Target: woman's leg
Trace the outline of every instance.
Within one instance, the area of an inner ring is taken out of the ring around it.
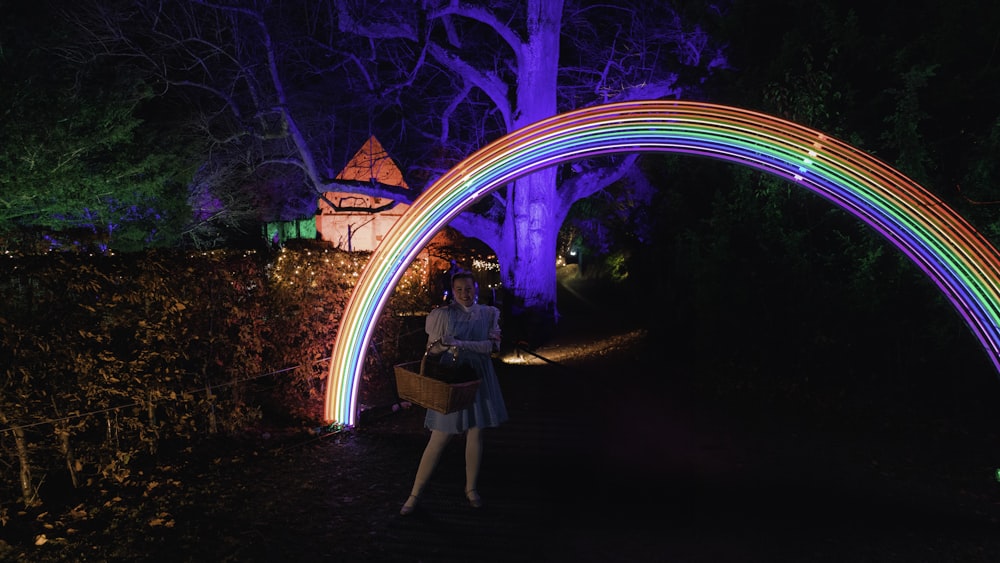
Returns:
[[[423,489],[433,473],[448,442],[451,438],[451,434],[432,429],[431,434],[420,460],[410,495],[401,510],[401,514],[408,514],[412,512]]]
[[[477,490],[477,483],[480,469],[482,454],[482,429],[474,426],[467,431],[465,452],[466,472],[466,482],[465,493],[470,502],[471,506],[475,508],[482,506],[482,502]]]

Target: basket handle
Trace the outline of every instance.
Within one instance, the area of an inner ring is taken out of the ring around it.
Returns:
[[[425,352],[422,357],[420,364],[419,373],[422,377],[425,373],[425,367],[426,361],[431,349],[437,344],[441,342],[440,338],[427,345]]]

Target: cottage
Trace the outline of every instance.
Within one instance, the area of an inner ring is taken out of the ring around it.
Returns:
[[[319,202],[316,223],[317,238],[331,242],[335,247],[349,251],[373,251],[392,225],[405,213],[410,205],[385,198],[342,192],[326,192]],[[375,181],[385,185],[409,189],[399,168],[375,137],[371,136],[336,177],[337,180],[366,182]]]

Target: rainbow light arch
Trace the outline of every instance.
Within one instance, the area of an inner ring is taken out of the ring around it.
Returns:
[[[483,195],[531,172],[565,162],[603,154],[630,152],[671,152],[704,156],[743,164],[791,180],[835,203],[878,231],[916,263],[942,290],[982,344],[996,369],[1000,372],[1000,259],[995,248],[942,200],[891,167],[845,143],[809,128],[766,114],[733,107],[700,102],[649,100],[600,105],[556,115],[508,134],[466,158],[428,187],[386,234],[361,273],[345,309],[333,350],[327,383],[325,420],[353,427],[358,412],[356,399],[364,357],[378,316],[407,267],[438,230]]]

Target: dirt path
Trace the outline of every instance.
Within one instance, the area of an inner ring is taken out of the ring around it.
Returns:
[[[406,519],[397,515],[425,441],[420,408],[393,413],[347,433],[320,437],[289,435],[195,450],[149,471],[156,488],[116,491],[99,510],[88,500],[84,516],[60,529],[40,530],[53,540],[41,546],[14,545],[2,554],[10,561],[386,561],[462,562],[467,561],[683,561],[687,562],[1000,561],[1000,497],[973,438],[965,445],[905,434],[894,441],[878,432],[825,431],[811,423],[788,424],[778,416],[752,418],[733,408],[651,380],[636,384],[635,369],[608,355],[605,361],[622,369],[589,361],[590,370],[560,364],[501,366],[500,374],[512,420],[489,434],[480,489],[488,506],[475,512],[464,503],[461,449],[452,443],[424,499],[423,510]],[[920,453],[921,447],[938,450],[945,458]],[[960,427],[948,436],[971,431]]]

